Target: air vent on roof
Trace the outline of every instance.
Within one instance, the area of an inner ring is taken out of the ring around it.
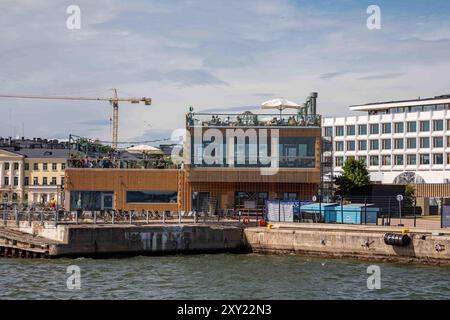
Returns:
[[[45,150],[44,155],[52,155],[52,152],[50,151],[46,151]]]

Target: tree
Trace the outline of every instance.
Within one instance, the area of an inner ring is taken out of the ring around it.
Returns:
[[[370,180],[369,173],[363,160],[355,160],[354,158],[349,158],[343,165],[343,174],[334,178],[337,187],[336,194],[338,195],[345,196],[350,195],[353,189],[370,185]]]

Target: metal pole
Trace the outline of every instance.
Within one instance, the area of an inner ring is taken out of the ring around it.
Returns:
[[[165,224],[165,220],[166,216],[165,211],[163,211],[163,224]]]
[[[115,222],[115,210],[112,210],[112,224],[116,223]]]
[[[414,227],[416,227],[416,197],[414,197],[413,203],[413,207],[414,223]]]
[[[58,220],[58,213],[59,212],[55,211],[54,216],[54,225],[57,226]]]
[[[401,200],[397,201],[399,202],[399,217],[400,221],[399,226],[403,226],[402,221],[401,205]]]
[[[132,212],[130,209],[129,214],[129,224],[132,224]]]
[[[341,222],[343,225],[344,221],[343,208],[343,200],[341,196],[340,200],[341,212]]]
[[[365,195],[364,202],[364,223],[366,226],[367,222],[367,198]]]
[[[440,212],[441,216],[440,223],[441,221],[440,226],[442,229],[444,224],[443,221],[444,223],[443,218],[443,198],[441,198],[441,203]]]
[[[150,211],[146,210],[146,223],[149,224],[149,212]]]
[[[15,219],[16,221],[16,226],[19,227],[19,215],[16,205],[14,208]]]
[[[182,221],[182,219],[181,212],[179,212],[178,215],[178,221],[180,225]]]
[[[93,224],[96,224],[97,216],[97,211],[94,211]]]
[[[391,225],[391,199],[389,196],[388,201],[388,220],[387,225]]]

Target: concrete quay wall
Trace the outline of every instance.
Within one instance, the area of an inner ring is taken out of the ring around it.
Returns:
[[[388,245],[384,243],[384,234],[388,232],[400,233],[402,228],[390,227],[344,226],[320,226],[302,225],[276,226],[272,229],[264,228],[246,228],[244,232],[247,246],[255,253],[291,253],[331,257],[343,257],[400,262],[413,262],[450,265],[450,231],[441,231],[437,233],[427,230],[415,229],[407,232],[411,239],[410,244],[405,247]]]
[[[204,224],[181,225],[169,224],[147,225],[140,226],[132,225],[80,225],[60,224],[56,226],[49,224],[34,223],[30,226],[26,223],[21,222],[19,228],[10,226],[11,229],[53,240],[49,247],[49,257],[70,256],[105,256],[117,254],[154,254],[235,251],[241,250],[243,243],[243,228],[234,225]]]

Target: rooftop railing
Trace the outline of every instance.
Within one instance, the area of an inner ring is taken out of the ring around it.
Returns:
[[[213,113],[188,113],[186,116],[187,127],[194,127],[198,126],[203,127],[268,127],[274,126],[291,127],[320,127],[321,123],[321,116],[319,115],[281,114],[255,114],[248,112],[247,113],[237,114],[225,113],[221,114]]]

